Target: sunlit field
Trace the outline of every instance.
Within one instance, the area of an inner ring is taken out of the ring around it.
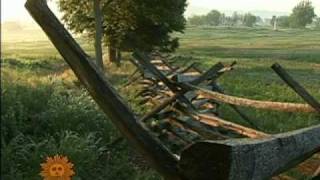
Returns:
[[[125,141],[113,143],[120,135],[87,93],[41,30],[27,30],[20,31],[3,31],[1,66],[1,106],[4,107],[1,114],[2,156],[2,163],[7,164],[1,168],[2,178],[7,180],[14,179],[39,179],[40,163],[49,155],[53,155],[59,152],[68,156],[75,165],[76,175],[73,179],[161,179],[138,157],[131,157],[134,152]],[[175,64],[182,66],[197,62],[201,63],[201,68],[205,69],[217,62],[230,63],[238,61],[234,70],[223,75],[218,82],[223,87],[227,94],[261,100],[283,101],[290,102],[305,102],[280,79],[270,68],[273,63],[278,62],[317,99],[320,100],[320,31],[306,29],[302,30],[281,29],[277,31],[265,28],[214,28],[204,27],[200,28],[188,27],[183,34],[174,34],[181,39],[179,48],[176,53]],[[260,129],[268,133],[279,133],[306,127],[320,123],[319,115],[299,113],[287,113],[241,108],[246,113]],[[147,110],[136,102],[134,86],[127,90],[120,89],[134,69],[127,60],[130,54],[126,52],[122,66],[118,69],[113,65],[106,64],[106,71],[111,81],[137,113],[142,113]],[[249,126],[227,106],[222,106],[220,114],[225,119]],[[93,43],[86,39],[78,37],[77,40],[89,55],[94,55]],[[305,174],[293,174],[301,179],[307,179]]]
[[[272,64],[277,62],[282,65],[285,69],[313,95],[320,100],[320,31],[310,30],[285,30],[274,31],[269,29],[225,28],[189,28],[181,38],[181,48],[177,51],[182,57],[180,63],[188,60],[202,63],[204,68],[217,62],[230,63],[237,61],[238,63],[233,71],[224,75],[219,81],[228,94],[262,100],[282,101],[293,102],[302,102],[304,101],[280,79],[271,68]],[[245,109],[261,128],[270,133],[277,133],[295,129],[320,123],[319,117],[312,115],[272,112],[250,109]],[[236,120],[235,115],[225,107],[225,113],[226,119],[232,120]]]

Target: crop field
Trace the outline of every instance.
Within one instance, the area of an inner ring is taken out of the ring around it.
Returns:
[[[67,155],[74,164],[76,175],[73,179],[147,179],[162,179],[146,165],[139,156],[132,156],[135,152],[125,141],[117,142],[120,135],[108,119],[97,106],[76,78],[50,42],[40,30],[26,30],[22,32],[2,32],[1,61],[1,141],[1,163],[6,165],[1,167],[1,175],[3,179],[10,180],[40,179],[40,165],[47,157],[58,153]],[[317,99],[320,100],[320,31],[306,29],[302,30],[282,29],[275,31],[264,28],[218,28],[204,27],[200,28],[188,27],[183,34],[175,34],[180,40],[180,47],[175,54],[174,60],[177,65],[184,66],[198,61],[203,69],[208,69],[209,65],[219,62],[229,64],[237,60],[237,64],[234,70],[223,75],[218,81],[227,94],[259,100],[294,102],[305,103],[302,99],[280,79],[270,67],[274,63],[279,63],[302,85]],[[241,108],[255,123],[262,130],[268,133],[279,133],[320,124],[320,115],[299,113],[289,113]],[[146,108],[138,105],[134,94],[136,90],[135,86],[125,89],[121,88],[135,68],[127,61],[131,54],[125,52],[123,65],[119,68],[106,62],[107,76],[135,111],[139,113],[146,113]],[[220,114],[225,119],[249,126],[227,106],[222,106]],[[86,39],[77,37],[79,44],[86,50],[88,54],[93,55],[93,43]],[[299,179],[307,179],[306,174],[294,174]]]

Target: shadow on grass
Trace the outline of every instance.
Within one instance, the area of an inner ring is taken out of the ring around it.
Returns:
[[[68,67],[67,64],[60,59],[51,58],[45,59],[37,59],[29,58],[25,59],[19,58],[20,59],[10,58],[3,58],[2,60],[1,58],[2,64],[0,65],[4,68],[13,69],[23,72],[24,71],[31,71],[35,73],[40,76],[45,76],[49,75],[53,73],[57,73],[65,71]]]

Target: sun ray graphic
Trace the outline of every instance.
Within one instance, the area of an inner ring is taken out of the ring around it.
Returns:
[[[69,161],[67,157],[58,155],[53,156],[55,157],[47,157],[46,162],[41,164],[41,166],[42,170],[40,174],[44,179],[45,180],[71,180],[71,178],[75,173],[72,168],[73,168],[73,164],[70,162]]]

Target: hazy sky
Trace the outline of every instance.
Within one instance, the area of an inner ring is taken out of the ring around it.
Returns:
[[[201,8],[206,9],[231,10],[240,10],[244,11],[257,10],[276,11],[285,12],[290,12],[293,7],[301,0],[189,0],[189,6],[187,14],[190,14],[194,8],[201,9]],[[24,7],[25,0],[1,0],[1,17],[2,21],[13,20],[27,21],[31,20],[30,16],[26,11]],[[316,8],[316,12],[320,17],[320,0],[312,0],[313,4]],[[51,2],[51,7],[56,8],[55,4]]]
[[[220,10],[241,10],[245,11],[256,10],[277,11],[290,12],[295,5],[302,0],[188,0],[190,5],[193,6],[209,8],[214,8]],[[316,12],[320,12],[320,0],[311,0],[316,8]]]
[[[26,21],[31,21],[32,19],[28,12],[26,10],[24,6],[26,0],[1,0],[1,21],[15,20]],[[56,9],[56,7],[54,1],[48,1],[50,6]]]

